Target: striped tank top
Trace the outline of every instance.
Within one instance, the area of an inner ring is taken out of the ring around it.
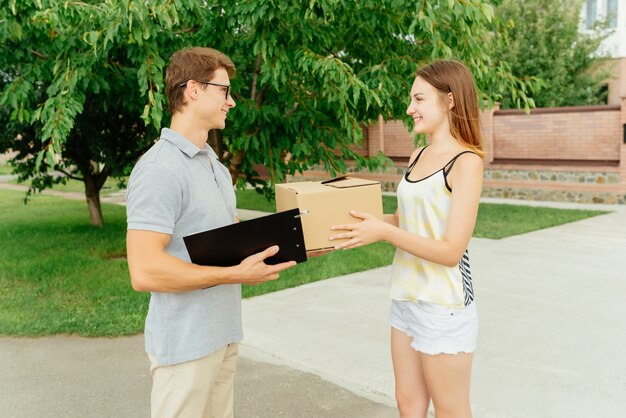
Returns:
[[[391,286],[390,295],[392,299],[415,301],[420,300],[457,308],[470,305],[474,298],[467,248],[457,266],[449,267],[422,259],[398,248],[396,251],[392,267]],[[397,189],[399,224],[400,228],[413,234],[437,240],[442,240],[446,227],[451,201],[451,189],[447,181],[447,176],[459,156],[472,151],[465,151],[458,154],[438,171],[417,181],[409,180],[409,175],[425,148],[425,146],[408,168]]]

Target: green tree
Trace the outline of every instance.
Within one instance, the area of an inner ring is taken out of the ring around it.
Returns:
[[[233,95],[237,103],[223,133],[211,133],[210,140],[241,186],[247,182],[270,191],[273,183],[320,163],[333,175],[346,170],[346,160],[354,160],[357,167],[374,169],[390,162],[383,154],[366,159],[353,150],[363,139],[363,125],[381,114],[389,119],[404,117],[412,75],[419,64],[434,58],[453,57],[463,60],[472,68],[485,100],[500,100],[504,91],[515,91],[524,106],[530,106],[526,92],[534,83],[516,78],[503,63],[493,60],[487,47],[498,25],[492,5],[483,1],[332,0],[288,1],[284,0],[230,1],[167,0],[135,1],[0,0],[0,70],[4,75],[0,104],[15,130],[1,142],[24,150],[14,162],[23,177],[35,176],[37,188],[50,186],[49,169],[56,168],[68,175],[89,179],[91,170],[95,188],[86,184],[87,193],[97,193],[108,175],[121,175],[146,147],[162,125],[166,125],[163,71],[173,50],[192,45],[208,45],[229,54],[238,67],[238,76],[232,80]],[[262,165],[270,171],[270,184],[261,181],[254,167]],[[93,197],[95,212],[99,213],[98,199]]]
[[[593,31],[582,31],[580,21],[582,0],[503,0],[496,10],[496,14],[504,24],[498,34],[494,57],[499,61],[508,63],[513,74],[521,79],[535,77],[541,80],[541,90],[533,94],[536,107],[550,107],[601,104],[606,102],[606,95],[602,92],[608,73],[599,66],[606,59],[598,53],[598,48],[607,35],[602,22],[598,23]],[[513,93],[503,95],[501,104],[502,108],[520,107],[521,99]]]
[[[19,118],[10,120],[6,111],[0,115],[0,120],[9,120],[0,139],[0,153],[10,149],[18,152],[13,162],[18,179],[22,181],[31,180],[31,186],[25,199],[34,191],[48,188],[58,183],[64,183],[69,179],[81,180],[84,184],[86,199],[92,225],[103,226],[103,220],[100,202],[100,191],[109,175],[123,179],[141,151],[150,145],[151,141],[156,135],[156,130],[150,126],[146,126],[139,116],[143,106],[138,96],[125,99],[128,91],[136,88],[136,72],[129,71],[119,66],[100,70],[102,86],[95,86],[85,92],[85,99],[81,112],[76,115],[66,140],[54,145],[58,151],[54,154],[46,152],[50,142],[42,141],[42,125],[39,121],[29,124]],[[43,103],[44,88],[36,88],[33,92],[33,103]],[[51,159],[49,164],[40,164],[44,155]]]

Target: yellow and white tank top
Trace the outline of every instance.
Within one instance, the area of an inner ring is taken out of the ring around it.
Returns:
[[[469,262],[469,257],[467,249],[455,267],[449,267],[422,259],[398,248],[396,251],[392,267],[391,286],[390,295],[392,299],[415,301],[420,300],[452,307],[462,307],[471,304],[474,298]],[[465,151],[458,154],[438,171],[424,178],[414,181],[407,178],[426,147],[424,147],[408,168],[397,189],[399,227],[413,234],[437,240],[442,240],[446,227],[451,201],[451,189],[447,182],[447,176],[459,156],[472,151]]]

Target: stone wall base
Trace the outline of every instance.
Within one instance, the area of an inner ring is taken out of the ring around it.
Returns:
[[[569,190],[559,190],[532,188],[495,187],[484,187],[482,197],[505,198],[523,200],[546,201],[582,203],[609,204],[626,204],[626,190],[622,193],[618,192],[585,191]]]
[[[620,183],[619,175],[613,167],[606,170],[563,170],[553,171],[548,169],[540,170],[522,170],[518,169],[510,170],[485,168],[485,180],[482,196],[486,197],[541,201],[607,204],[626,204],[626,185]],[[404,168],[394,167],[382,172],[359,171],[353,168],[348,169],[348,174],[358,177],[377,180],[381,182],[381,187],[384,192],[395,192],[404,172]],[[318,168],[304,173],[305,175],[289,176],[288,182],[327,180],[330,175]]]

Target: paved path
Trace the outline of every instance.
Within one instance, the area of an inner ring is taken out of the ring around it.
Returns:
[[[149,401],[151,380],[148,373],[149,363],[143,350],[143,335],[129,337],[92,339],[64,336],[33,339],[21,338],[0,338],[0,418],[35,418],[44,417],[67,418],[118,418],[149,417]],[[242,356],[239,361],[236,385],[235,410],[237,418],[336,418],[340,417],[389,418],[397,416],[395,409],[356,395],[349,390],[330,383],[316,375],[277,365],[254,361]]]
[[[626,306],[626,212],[622,211],[501,240],[473,239],[470,249],[480,320],[479,344],[474,367],[472,397],[476,418],[557,418],[622,417],[626,408],[626,327],[624,323]],[[389,405],[393,405],[393,381],[388,348],[387,297],[389,267],[329,280],[247,300],[244,304],[246,338],[243,353],[248,357],[311,372],[363,396]]]
[[[61,197],[72,200],[86,201],[86,195],[82,192],[71,192],[46,189],[41,192],[41,194],[45,195]],[[8,175],[0,175],[0,189],[26,192],[29,188],[27,185],[10,183],[14,176]],[[125,204],[125,192],[123,191],[105,194],[101,194],[100,199],[102,203]]]

